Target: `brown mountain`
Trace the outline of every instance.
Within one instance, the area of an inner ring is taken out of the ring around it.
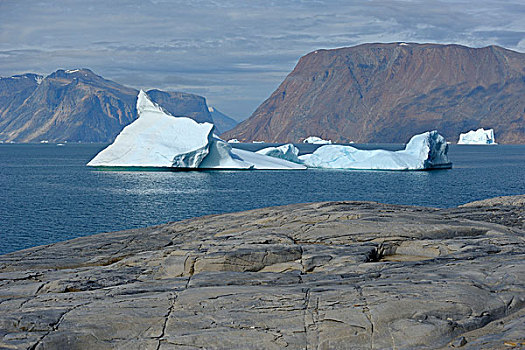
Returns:
[[[457,141],[459,134],[478,127],[494,128],[497,141],[501,143],[525,143],[525,54],[494,46],[482,48],[472,48],[456,45],[390,43],[392,44],[366,44],[347,48],[314,51],[301,58],[295,68],[273,94],[255,111],[251,117],[223,135],[224,139],[235,138],[246,141],[261,140],[272,142],[297,142],[311,135],[340,142],[407,142],[412,135],[435,128],[450,141]]]
[[[138,117],[135,107],[138,91],[103,78],[88,69],[78,69],[74,70],[59,70],[44,78],[34,74],[27,74],[0,79],[0,141],[35,142],[45,140],[54,141],[108,142],[113,140],[122,128]],[[152,99],[173,115],[190,117],[200,122],[212,122],[205,99],[200,96],[186,93],[151,90],[147,92]]]

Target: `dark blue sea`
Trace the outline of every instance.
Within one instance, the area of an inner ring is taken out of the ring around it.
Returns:
[[[179,172],[97,171],[84,165],[106,145],[96,144],[67,144],[61,147],[53,144],[0,144],[0,254],[96,233],[142,227],[199,216],[294,203],[339,200],[361,200],[438,207],[451,207],[471,201],[497,196],[521,194],[525,193],[525,146],[502,145],[494,146],[450,146],[449,155],[454,167],[448,170],[410,172],[321,170],[291,171],[191,171]],[[235,146],[254,149],[265,147],[265,144]],[[386,148],[378,145],[353,145],[359,148]],[[315,145],[301,145],[303,151],[312,151]],[[391,149],[401,149],[402,145],[387,145]]]

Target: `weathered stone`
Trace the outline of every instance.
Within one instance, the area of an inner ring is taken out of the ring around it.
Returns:
[[[171,349],[175,348],[248,349],[312,348],[323,349],[406,349],[459,347],[470,349],[520,347],[525,341],[525,238],[523,226],[524,208],[519,198],[504,198],[459,208],[436,209],[357,202],[339,202],[300,204],[204,217],[142,229],[101,234],[0,256],[0,348],[25,349]]]

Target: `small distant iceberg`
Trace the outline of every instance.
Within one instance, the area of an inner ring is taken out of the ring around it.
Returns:
[[[461,133],[457,144],[480,145],[498,145],[495,141],[494,130],[492,129],[485,130],[482,128],[478,128],[480,129],[470,131],[466,133]]]
[[[330,140],[323,140],[322,138],[315,136],[308,136],[303,142],[303,143],[314,144],[332,144],[332,141]]]
[[[285,144],[277,147],[268,147],[255,152],[255,153],[286,160],[297,163],[302,163],[298,156],[299,154],[299,149],[292,144]]]
[[[235,139],[231,139],[226,142],[228,143],[240,143],[240,141],[238,139],[234,138]]]
[[[452,168],[452,164],[448,157],[448,146],[444,137],[436,131],[430,131],[412,137],[404,150],[399,151],[377,150],[360,150],[351,146],[333,145],[326,145],[319,148],[313,153],[304,155],[298,157],[302,164],[314,168],[341,169],[386,170],[417,170],[440,169]]]
[[[137,103],[138,119],[123,129],[114,142],[94,157],[87,165],[95,167],[125,167],[201,169],[244,169],[295,170],[306,169],[303,165],[243,150],[234,149],[226,142],[214,135],[214,126],[209,123],[199,123],[189,118],[172,116],[155,103],[151,101],[145,92],[141,90],[138,96]]]

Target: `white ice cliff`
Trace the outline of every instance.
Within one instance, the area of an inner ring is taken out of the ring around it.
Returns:
[[[257,153],[268,156],[287,160],[292,162],[299,163],[301,162],[298,157],[299,153],[299,149],[291,144],[286,144],[276,147],[268,147],[255,152]]]
[[[145,92],[139,91],[137,103],[138,119],[123,129],[114,142],[94,157],[87,165],[98,167],[144,167],[177,168],[226,169],[306,169],[303,165],[250,152],[233,149],[229,144],[213,135],[213,125],[209,123],[198,123],[189,118],[181,117],[173,117],[156,104],[150,100]]]
[[[316,136],[308,136],[303,142],[303,143],[316,144],[332,144],[332,141],[330,140],[323,140],[323,139]]]
[[[412,137],[404,150],[399,151],[377,150],[360,150],[350,146],[328,145],[322,146],[313,153],[299,156],[299,158],[303,164],[309,167],[320,168],[345,169],[401,170],[421,170],[437,168],[450,168],[451,164],[447,156],[448,148],[446,141],[437,131],[430,131]]]
[[[484,130],[482,127],[477,130],[472,130],[466,133],[461,133],[457,144],[466,144],[487,145],[496,145],[494,134],[494,130],[492,129]]]

